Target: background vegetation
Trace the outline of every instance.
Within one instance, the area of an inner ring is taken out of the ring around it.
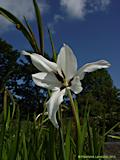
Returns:
[[[37,71],[35,67],[32,65],[30,58],[26,59],[17,52],[17,50],[14,50],[11,45],[0,39],[0,91],[1,95],[0,102],[0,108],[2,112],[3,108],[2,106],[3,102],[3,98],[4,88],[6,87],[14,97],[15,100],[19,106],[20,107],[22,116],[25,117],[29,114],[34,114],[32,113],[36,112],[36,114],[40,113],[43,111],[43,107],[44,101],[48,98],[48,94],[46,90],[35,86],[31,78],[31,74],[36,73]],[[116,122],[120,121],[120,90],[114,86],[112,79],[110,75],[107,71],[107,70],[102,69],[104,70],[99,70],[89,74],[87,74],[82,82],[83,87],[83,91],[79,94],[76,97],[79,106],[79,110],[82,117],[85,106],[86,104],[86,99],[91,107],[91,109],[90,113],[91,117],[98,117],[101,122],[101,117],[105,112],[106,120],[106,126],[109,128],[113,126]],[[65,103],[70,105],[68,100],[66,99]],[[66,112],[66,114],[70,115],[69,112],[69,108]]]
[[[31,74],[38,72],[32,64],[30,58],[21,56],[17,50],[14,50],[12,46],[0,38],[0,160],[79,160],[81,155],[104,156],[104,144],[107,139],[107,134],[120,131],[120,89],[114,86],[111,76],[106,70],[99,70],[86,75],[83,81],[82,79],[83,90],[80,94],[76,95],[69,93],[69,98],[65,97],[57,116],[60,126],[58,130],[54,127],[48,119],[48,115],[44,114],[46,111],[46,105],[45,103],[49,97],[50,93],[45,89],[35,86],[31,78]],[[26,18],[24,16],[25,25],[11,13],[0,6],[0,14],[6,18],[14,24],[18,30],[22,32],[31,45],[33,51],[55,62],[57,55],[49,28],[48,31],[52,49],[52,59],[44,52],[44,37],[41,16],[36,0],[33,0],[33,3],[35,11],[38,29],[39,39],[39,43],[35,40],[34,34]],[[72,110],[73,106],[75,111],[73,116]],[[38,113],[41,116],[36,120]],[[114,136],[114,138],[119,139],[119,136]]]

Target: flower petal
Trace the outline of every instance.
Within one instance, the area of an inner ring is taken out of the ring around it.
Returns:
[[[80,93],[81,92],[83,88],[82,88],[79,76],[75,76],[73,80],[72,79],[70,89],[76,94]]]
[[[66,79],[69,80],[72,78],[77,70],[77,61],[75,55],[74,55],[72,50],[69,46],[64,44],[64,45],[61,49],[57,59],[58,73],[63,77],[65,74]],[[64,75],[62,73],[63,71]]]
[[[59,108],[59,106],[63,101],[63,96],[65,95],[66,89],[64,89],[61,91],[59,90],[61,89],[57,90],[56,91],[52,93],[51,97],[46,104],[47,106],[47,107],[49,118],[55,127],[58,128],[59,126],[56,118],[56,114]]]
[[[38,54],[35,53],[31,54],[25,51],[22,51],[22,54],[25,55],[29,55],[31,58],[33,65],[39,70],[43,72],[56,72],[57,70],[57,64],[48,60],[42,56]]]
[[[51,72],[47,73],[43,72],[39,72],[41,73],[32,74],[32,77],[35,84],[44,88],[51,89],[60,88],[62,85],[60,81],[58,81],[54,74]]]
[[[92,72],[97,70],[98,69],[107,68],[111,66],[111,65],[108,61],[102,60],[101,60],[91,63],[86,64],[77,71],[77,74],[80,78],[81,81],[84,77],[86,72]]]

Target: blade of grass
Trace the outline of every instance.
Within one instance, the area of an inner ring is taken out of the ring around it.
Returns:
[[[11,120],[10,113],[10,105],[8,105],[7,109],[8,107],[7,111],[7,115],[6,126],[6,130],[10,129],[9,128],[10,120]]]
[[[102,114],[103,118],[103,123],[102,132],[102,136],[100,136],[100,141],[99,146],[98,149],[99,147],[98,155],[105,153],[104,152],[104,148],[105,136],[104,137],[105,133],[105,109],[103,112],[103,116]]]
[[[12,119],[13,119],[15,112],[16,106],[16,102],[13,96],[7,88],[6,89],[7,93],[11,100],[13,105],[12,115]]]
[[[52,49],[53,57],[53,59],[56,63],[57,59],[57,54],[54,46],[54,42],[53,41],[51,32],[49,28],[48,29],[48,33],[51,45]]]
[[[5,88],[4,93],[4,98],[3,102],[4,114],[4,122],[6,122],[7,118],[7,90]]]
[[[39,48],[37,42],[35,38],[35,36],[30,25],[29,24],[25,16],[24,17],[25,23],[29,31],[29,33],[30,33],[34,43],[34,45],[36,49],[37,53],[40,53]]]
[[[27,152],[28,154],[26,143],[25,133],[24,132],[22,133],[23,145],[24,156],[24,160],[28,160],[28,156]]]
[[[13,105],[12,116],[12,120],[13,118],[15,113],[16,107],[16,102],[14,102]]]
[[[47,131],[47,133],[45,128],[42,128],[41,131],[41,136],[40,134],[38,131],[38,133],[40,136],[37,137],[39,137],[38,140],[39,143],[38,144],[39,146],[37,152],[37,156],[39,157],[38,160],[40,158],[41,160],[44,155],[45,150],[47,150],[47,154],[49,154],[49,140],[48,142],[49,136],[49,131]],[[46,145],[47,143],[47,147]],[[48,157],[50,157],[49,155]]]
[[[83,123],[81,132],[81,136],[80,149],[80,153],[82,156],[85,142],[85,139],[87,135],[86,132],[87,134],[87,122],[89,118],[89,110],[90,110],[88,106],[87,105],[89,103],[87,103],[85,109],[83,120]],[[77,106],[78,106],[78,105],[77,104]]]
[[[94,137],[92,139],[94,147],[94,155],[98,155],[100,148],[99,150],[100,146],[100,141],[101,143],[100,134],[100,128],[96,128],[95,124],[92,124],[94,125],[90,128],[92,129],[92,135],[93,133],[92,137]]]
[[[66,156],[66,160],[69,160],[70,158],[70,149],[71,135],[71,120],[69,120],[67,130],[65,142],[65,150]]]
[[[21,127],[20,124],[20,114],[19,107],[17,107],[17,118],[16,122],[17,120],[16,124],[17,122],[17,127],[15,139],[13,142],[13,144],[10,151],[10,157],[9,155],[10,159],[11,160],[16,160],[17,155],[18,153],[19,141],[20,127]]]
[[[2,159],[2,155],[3,151],[4,141],[5,131],[6,125],[4,121],[2,128],[1,126],[0,140],[1,141],[0,144],[0,159]]]
[[[10,21],[11,22],[16,25],[16,28],[21,31],[29,42],[35,52],[36,52],[35,46],[32,38],[31,35],[21,21],[11,13],[3,8],[1,6],[0,9],[0,14]]]
[[[105,136],[108,134],[115,128],[119,125],[120,125],[120,122],[119,122],[115,124],[112,128],[107,131],[104,135]]]
[[[87,128],[88,138],[87,136],[88,140],[88,144],[89,156],[90,154],[94,155],[94,150],[93,137],[93,132],[91,126],[90,128],[89,120],[87,124]]]
[[[59,129],[60,141],[61,141],[62,153],[63,158],[61,159],[66,160],[65,150],[64,146],[64,142],[63,131],[62,125],[61,122],[62,124],[61,117],[61,111],[59,109],[58,113],[58,117],[60,124]]]
[[[78,147],[77,145],[77,153],[76,157],[78,160],[78,155],[82,154],[81,153],[81,128],[79,116],[78,107],[77,103],[75,104],[72,97],[71,91],[68,89],[67,92],[68,90],[68,95],[70,99],[71,104],[73,113],[75,120],[77,128],[77,138],[78,138],[77,143]]]
[[[57,160],[56,155],[56,149],[55,136],[55,129],[51,124],[49,134],[49,155],[50,159],[55,160]]]
[[[3,110],[4,108],[3,113],[4,111],[3,120],[3,124],[0,135],[0,139],[1,143],[0,148],[0,159],[2,159],[3,148],[4,144],[4,138],[6,130],[6,126],[7,116],[7,92],[5,88],[4,92],[3,103]]]
[[[44,35],[43,31],[42,20],[40,12],[40,10],[36,1],[37,0],[33,0],[34,7],[36,16],[38,29],[39,35],[40,46],[41,50],[41,54],[44,55]]]
[[[70,137],[71,141],[71,149],[73,150],[72,153],[75,154],[76,153],[76,149],[77,147],[72,136]]]
[[[120,136],[116,136],[108,135],[108,137],[112,137],[111,138],[120,140]]]

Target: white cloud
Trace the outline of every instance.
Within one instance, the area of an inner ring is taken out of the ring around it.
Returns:
[[[67,12],[69,16],[79,18],[83,18],[85,14],[85,10],[86,0],[61,0],[61,3],[60,3],[63,8],[64,6],[65,11]]]
[[[106,8],[110,5],[111,1],[112,0],[89,0],[88,3],[89,10],[92,12],[98,11],[102,11],[106,10]]]
[[[84,18],[86,14],[91,13],[98,11],[104,11],[109,5],[111,1],[112,0],[61,0],[60,3],[61,6],[68,15],[70,17],[75,18],[82,19]]]
[[[100,0],[100,7],[101,5],[100,9],[102,10],[106,9],[106,8],[111,2],[111,0]]]
[[[55,14],[54,17],[54,22],[56,23],[61,20],[64,20],[64,17],[58,14]]]
[[[55,14],[53,18],[53,21],[48,23],[48,26],[52,33],[53,35],[55,32],[55,26],[59,21],[63,21],[64,19],[64,17],[58,14]]]
[[[25,17],[29,20],[34,20],[35,16],[34,15],[34,9],[32,0],[0,0],[0,6],[11,12],[13,14],[20,19],[23,19],[23,16],[27,16]],[[0,28],[5,30],[6,29],[12,24],[6,20],[6,19],[1,16],[0,17]],[[40,6],[41,13],[42,13],[47,10],[48,10],[49,7],[45,1],[40,1],[39,3],[38,1],[39,8]]]

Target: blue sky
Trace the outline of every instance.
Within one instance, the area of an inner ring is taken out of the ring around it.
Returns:
[[[88,62],[97,61],[95,60],[103,59],[107,60],[113,65],[108,70],[112,77],[113,81],[116,86],[120,88],[120,77],[119,73],[120,63],[120,10],[120,4],[119,0],[61,0],[57,1],[53,0],[38,0],[39,6],[42,12],[42,16],[44,25],[45,39],[45,50],[51,54],[51,49],[49,40],[47,32],[47,25],[51,28],[53,35],[54,41],[58,53],[63,43],[70,45],[74,52],[77,57],[78,63],[78,67]],[[38,38],[35,22],[35,18],[32,4],[32,0],[23,0],[19,1],[13,0],[9,1],[5,0],[1,0],[0,5],[12,12],[22,20],[22,16],[25,15],[30,22],[32,26],[37,38]],[[0,37],[2,38],[14,46],[14,48],[20,51],[23,50],[30,49],[29,45],[22,34],[12,25],[0,17],[1,24],[0,22]]]

